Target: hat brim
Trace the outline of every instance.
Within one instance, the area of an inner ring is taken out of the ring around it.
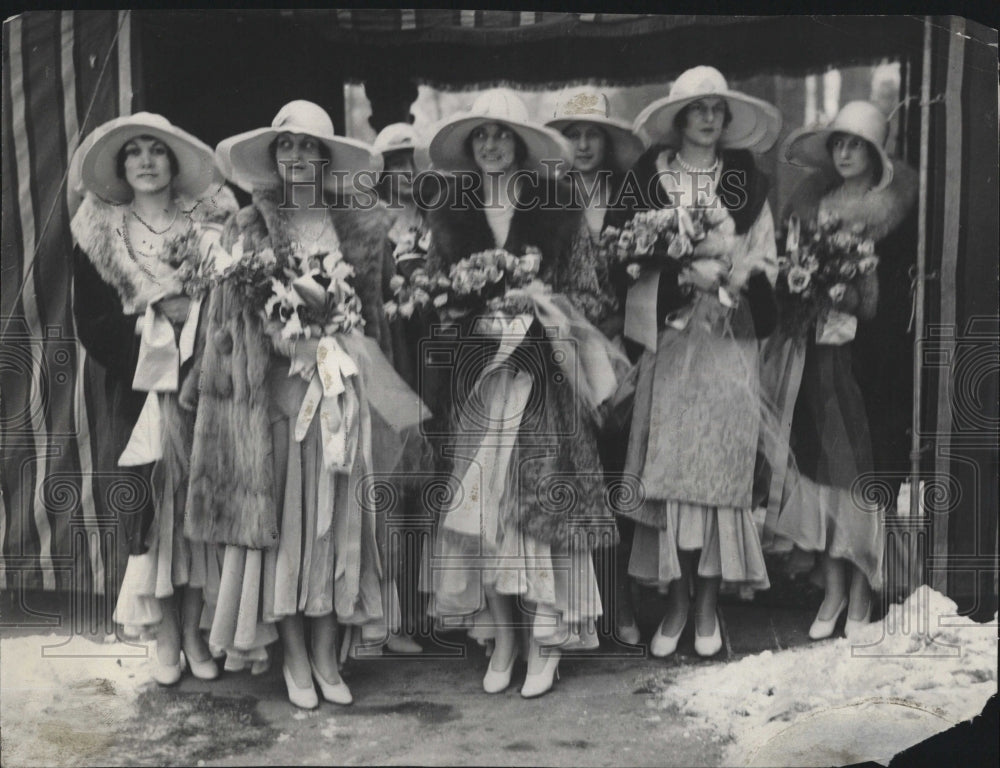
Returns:
[[[891,159],[881,146],[862,135],[841,127],[822,127],[808,126],[797,129],[788,135],[781,146],[780,157],[790,164],[829,171],[836,173],[836,168],[829,150],[827,148],[827,142],[834,133],[844,133],[858,137],[874,147],[880,158],[882,167],[881,177],[874,189],[878,191],[887,188],[892,180],[894,171]]]
[[[697,94],[675,99],[666,97],[653,102],[638,115],[634,124],[634,131],[642,140],[647,147],[656,144],[664,144],[676,148],[680,147],[680,139],[673,125],[676,115],[688,105],[702,98],[717,97],[727,101],[732,118],[721,134],[719,146],[728,149],[747,149],[760,153],[768,151],[776,142],[782,126],[782,118],[778,109],[772,104],[736,91],[727,90]]]
[[[246,192],[281,186],[283,182],[270,149],[272,143],[281,133],[297,133],[309,135],[322,142],[329,152],[331,161],[325,170],[323,184],[327,191],[342,193],[357,192],[356,174],[370,173],[369,186],[374,185],[377,175],[383,168],[383,158],[367,143],[345,137],[330,135],[318,135],[309,129],[286,123],[278,128],[268,127],[256,129],[224,139],[216,148],[216,157],[222,171],[228,179]]]
[[[102,199],[116,203],[124,203],[133,200],[133,191],[127,181],[117,175],[117,155],[128,140],[145,135],[151,136],[163,142],[176,156],[179,172],[172,178],[172,189],[175,194],[198,198],[214,184],[222,184],[222,178],[215,164],[211,148],[190,134],[176,127],[168,129],[129,117],[115,119],[98,128],[79,148],[79,160],[70,163],[78,168],[80,182],[84,188]]]
[[[613,157],[613,161],[617,169],[624,171],[630,169],[642,154],[644,148],[641,140],[633,133],[632,128],[627,122],[601,116],[578,116],[578,117],[554,119],[546,123],[546,126],[563,133],[568,126],[577,123],[590,123],[603,129],[611,141]]]
[[[465,146],[466,139],[475,128],[488,123],[500,123],[513,129],[526,146],[525,166],[539,171],[543,177],[557,175],[566,171],[572,166],[573,152],[568,142],[555,130],[534,124],[492,116],[472,115],[459,115],[445,120],[435,132],[428,146],[427,153],[433,169],[448,173],[480,170],[474,159],[467,152]]]

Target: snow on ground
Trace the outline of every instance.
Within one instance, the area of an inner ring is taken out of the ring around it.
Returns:
[[[33,766],[93,764],[103,762],[125,721],[136,714],[135,701],[140,687],[151,681],[145,655],[155,652],[155,643],[120,643],[111,635],[105,644],[96,643],[83,637],[49,634],[0,639],[0,723],[2,730],[0,753],[4,766]]]
[[[873,760],[884,764],[898,751],[978,714],[997,687],[997,623],[981,625],[957,615],[955,602],[923,585],[904,604],[894,604],[883,621],[870,624],[851,642],[843,637],[796,649],[762,653],[730,663],[683,670],[665,688],[657,704],[703,720],[732,740],[724,765],[832,765]]]

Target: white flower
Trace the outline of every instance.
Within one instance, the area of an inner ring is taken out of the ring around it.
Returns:
[[[415,310],[415,303],[411,300],[406,302],[405,302],[399,306],[399,311],[400,315],[404,318],[410,318]]]
[[[448,299],[448,295],[445,293],[441,293],[436,296],[433,301],[433,305],[437,308],[443,308],[447,303]]]
[[[836,303],[841,301],[845,296],[847,286],[843,283],[838,283],[828,288],[828,294],[831,300]]]
[[[633,280],[637,280],[641,274],[641,266],[636,263],[631,263],[626,267],[626,271],[629,277]]]
[[[399,307],[396,302],[392,301],[388,301],[384,303],[384,310],[386,315],[389,320],[394,319],[397,315],[399,311]]]

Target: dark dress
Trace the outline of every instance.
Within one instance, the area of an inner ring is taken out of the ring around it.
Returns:
[[[602,612],[590,552],[595,547],[613,543],[618,538],[603,492],[603,473],[597,449],[597,427],[575,398],[573,384],[561,375],[545,330],[536,319],[502,370],[480,380],[480,375],[500,346],[497,340],[474,332],[476,317],[470,314],[459,321],[452,336],[441,335],[440,350],[450,354],[450,364],[424,373],[432,410],[441,415],[443,474],[478,496],[475,526],[464,533],[450,523],[457,508],[444,508],[435,543],[436,555],[479,555],[467,568],[428,569],[425,562],[423,588],[433,593],[430,612],[450,626],[464,626],[482,638],[493,634],[483,590],[491,587],[504,594],[517,594],[540,607],[534,621],[534,638],[545,644],[597,647],[594,621]],[[559,279],[572,269],[572,241],[577,221],[574,211],[539,210],[538,206],[514,211],[503,248],[518,256],[528,244],[542,251],[540,278],[558,292],[565,290]],[[431,269],[444,269],[475,253],[498,247],[483,209],[455,210],[441,207],[430,214],[432,238],[428,260]],[[555,194],[554,190],[537,189],[535,195]],[[501,426],[514,423],[513,432]]]

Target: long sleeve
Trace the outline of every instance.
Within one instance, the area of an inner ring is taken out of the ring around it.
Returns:
[[[74,247],[73,309],[78,339],[90,355],[106,369],[121,378],[132,381],[138,356],[139,338],[136,334],[137,315],[125,315],[121,301],[114,288],[102,279],[86,254],[78,247]]]
[[[747,233],[747,258],[742,272],[735,274],[738,281],[744,281],[743,290],[747,298],[753,320],[755,333],[758,338],[764,338],[770,335],[776,327],[778,311],[774,288],[778,272],[777,249],[775,238],[774,225],[769,205],[765,203],[756,220]]]

